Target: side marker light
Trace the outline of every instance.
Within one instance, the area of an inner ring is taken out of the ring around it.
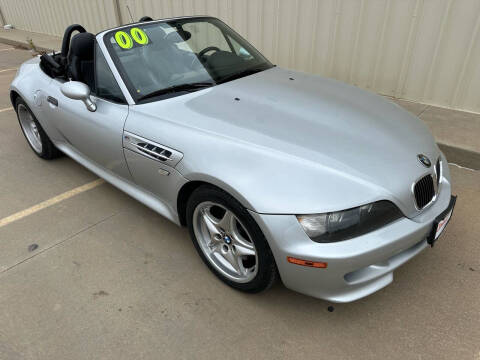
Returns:
[[[303,266],[318,268],[327,268],[328,264],[329,263],[323,262],[315,262],[307,260],[300,259],[292,257],[287,257],[287,261],[290,263]]]

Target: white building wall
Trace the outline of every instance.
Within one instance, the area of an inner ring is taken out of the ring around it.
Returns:
[[[81,23],[92,33],[130,21],[130,13],[135,21],[145,14],[155,18],[190,15],[209,15],[219,17],[249,40],[273,62],[280,66],[336,78],[382,94],[440,106],[476,112],[480,112],[480,0],[98,0],[0,0],[0,8],[7,23],[13,23],[17,28],[38,32],[61,35],[65,27],[72,23]]]

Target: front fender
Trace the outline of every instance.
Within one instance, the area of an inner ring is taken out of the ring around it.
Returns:
[[[185,151],[183,160],[177,165],[177,170],[190,181],[202,181],[214,184],[228,192],[248,209],[258,213],[279,214],[295,214],[318,213],[345,209],[375,201],[385,199],[398,203],[394,196],[382,187],[368,183],[352,175],[334,170],[320,164],[273,151],[238,142],[232,142],[226,139],[220,138],[206,140],[198,133],[190,138],[190,146],[202,150],[193,152]],[[211,147],[207,144],[216,144]]]
[[[299,214],[318,213],[345,209],[384,199],[393,201],[401,207],[401,202],[383,187],[369,182],[352,168],[339,169],[338,163],[327,154],[320,155],[313,161],[290,154],[287,150],[281,151],[186,124],[180,120],[193,115],[186,111],[182,104],[189,95],[157,103],[155,107],[155,112],[166,116],[153,116],[143,111],[149,105],[131,106],[124,130],[181,152],[183,156],[182,160],[176,165],[176,169],[189,181],[204,181],[217,186],[233,195],[244,207],[257,213],[274,214]]]
[[[189,172],[187,176],[183,176],[190,182],[197,181],[206,183],[214,185],[230,194],[232,196],[243,205],[246,209],[253,210],[256,208],[236,187],[229,184],[217,177],[203,172]]]

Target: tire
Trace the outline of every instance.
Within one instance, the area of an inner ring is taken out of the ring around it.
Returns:
[[[62,155],[62,154],[51,141],[38,121],[28,106],[22,98],[18,97],[15,103],[15,108],[20,127],[29,145],[36,155],[43,159],[48,160],[54,159]]]
[[[187,203],[187,224],[191,238],[197,251],[204,262],[215,275],[225,283],[235,289],[250,293],[256,293],[270,288],[276,280],[278,273],[272,252],[260,228],[248,212],[240,203],[227,193],[213,186],[207,185],[202,185],[193,192]]]

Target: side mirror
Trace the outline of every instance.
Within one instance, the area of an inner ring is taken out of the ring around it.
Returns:
[[[76,100],[80,100],[84,103],[88,110],[92,112],[96,111],[96,104],[91,100],[90,95],[90,88],[85,84],[81,82],[75,81],[69,81],[62,84],[60,89],[63,94],[68,98]]]

